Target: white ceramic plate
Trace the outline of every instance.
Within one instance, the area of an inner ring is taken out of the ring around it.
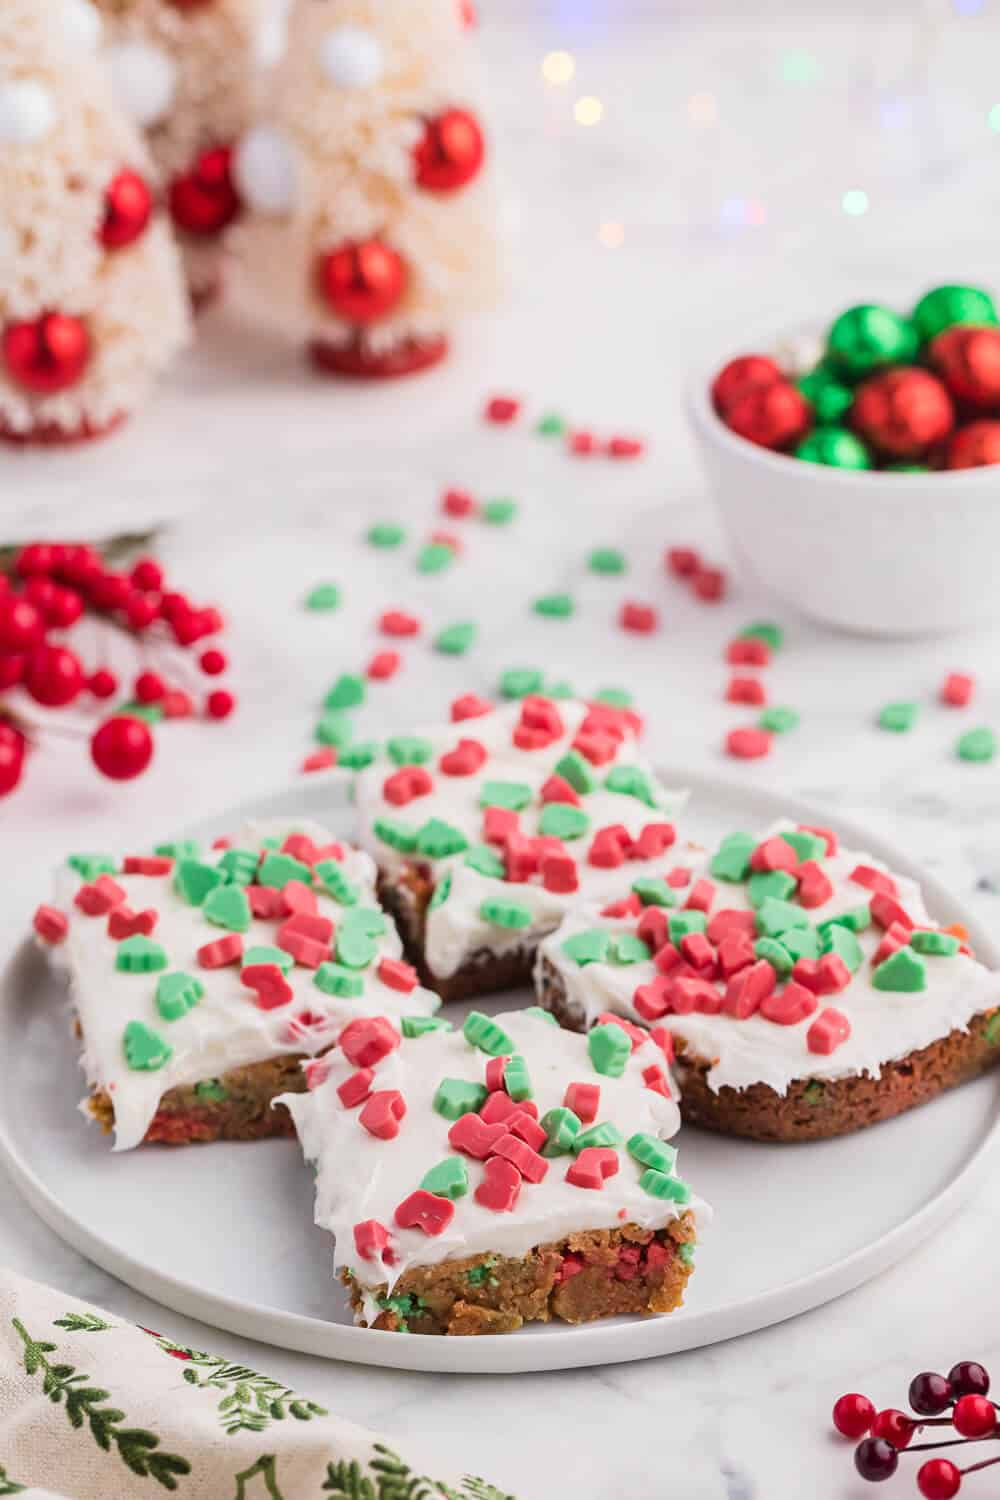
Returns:
[[[343,1289],[331,1279],[331,1242],[312,1223],[312,1179],[293,1141],[136,1151],[116,1156],[75,1110],[82,1088],[59,981],[33,946],[25,943],[0,978],[0,1056],[10,1060],[0,1101],[0,1151],[15,1180],[42,1218],[80,1252],[139,1290],[184,1314],[243,1336],[322,1356],[407,1369],[476,1373],[530,1371],[626,1361],[698,1347],[769,1325],[835,1298],[886,1268],[945,1224],[988,1172],[997,1140],[998,1082],[989,1076],[906,1116],[842,1140],[796,1146],[759,1145],[688,1131],[680,1137],[682,1171],[717,1211],[701,1243],[685,1309],[667,1318],[614,1320],[576,1328],[555,1324],[505,1336],[452,1339],[364,1331],[350,1325]],[[735,826],[762,827],[782,812],[808,823],[831,822],[850,841],[920,879],[938,918],[965,922],[984,961],[1000,967],[999,949],[958,902],[910,861],[864,830],[812,807],[710,778],[670,772],[667,783],[693,788],[687,829],[708,841]],[[237,826],[245,816],[287,813],[324,819],[342,834],[350,834],[351,814],[343,781],[321,777],[240,808],[191,832],[205,837]]]

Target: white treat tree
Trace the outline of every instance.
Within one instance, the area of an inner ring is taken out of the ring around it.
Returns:
[[[259,66],[280,35],[274,0],[95,0],[103,18],[103,53],[119,102],[145,134],[181,247],[194,302],[205,302],[218,288],[223,262],[223,236],[241,210],[231,173],[232,143],[251,121]]]
[[[238,145],[233,171],[247,211],[233,237],[255,309],[290,336],[307,341],[317,366],[334,372],[377,377],[403,374],[432,364],[447,351],[449,333],[463,313],[492,301],[498,282],[497,234],[485,136],[477,111],[477,72],[471,8],[460,0],[295,0],[289,18],[287,51],[271,77],[258,123]]]
[[[115,105],[95,56],[100,25],[85,0],[4,0],[0,8],[0,438],[25,442],[69,441],[96,436],[133,412],[149,385],[185,342],[189,325],[187,301],[178,255],[167,224],[155,211],[148,158],[140,138]]]

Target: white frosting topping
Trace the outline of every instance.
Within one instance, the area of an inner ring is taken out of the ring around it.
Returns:
[[[149,42],[123,41],[106,48],[105,58],[119,104],[134,122],[142,128],[148,128],[161,122],[170,110],[176,90],[176,65],[166,50]]]
[[[956,1029],[965,1030],[973,1016],[1000,1004],[1000,977],[966,954],[924,957],[927,985],[923,991],[896,993],[874,988],[871,959],[883,936],[883,929],[874,923],[856,935],[865,958],[847,986],[837,993],[819,996],[816,1012],[795,1025],[778,1025],[757,1013],[743,1020],[724,1014],[667,1014],[658,1022],[684,1041],[691,1054],[713,1063],[706,1079],[715,1092],[725,1085],[740,1090],[760,1081],[783,1095],[793,1081],[803,1079],[832,1080],[865,1072],[877,1080],[883,1065],[929,1045]],[[634,932],[637,920],[604,918],[596,907],[580,908],[541,947],[538,958],[557,969],[573,1007],[582,1011],[588,1026],[603,1012],[611,1011],[644,1024],[632,1001],[638,986],[651,982],[659,973],[651,960],[623,966],[600,962],[579,966],[562,948],[572,935],[595,927]],[[834,890],[828,901],[807,911],[811,926],[865,904],[873,893],[848,877],[859,864],[887,873],[887,866],[871,856],[842,848],[820,863]],[[700,849],[676,850],[660,871],[676,863],[692,870],[692,881],[704,875],[716,885],[711,913],[727,909],[751,909],[746,884],[715,880],[708,871],[711,855]],[[849,1020],[850,1036],[827,1055],[813,1053],[806,1044],[810,1024],[829,1006]],[[917,925],[932,925],[918,884],[909,878],[893,874],[899,902]],[[779,822],[769,834],[795,828],[791,822]],[[676,891],[681,906],[690,887]]]
[[[335,1235],[335,1271],[348,1264],[361,1287],[391,1286],[410,1268],[483,1254],[518,1258],[538,1246],[584,1230],[618,1228],[630,1222],[648,1230],[660,1229],[686,1211],[684,1206],[649,1195],[638,1183],[645,1169],[619,1145],[619,1170],[599,1189],[581,1188],[565,1180],[573,1155],[546,1158],[549,1169],[540,1183],[523,1182],[513,1211],[496,1211],[477,1202],[474,1195],[485,1174],[484,1164],[456,1151],[447,1138],[453,1122],[435,1111],[432,1101],[443,1078],[484,1084],[487,1057],[458,1031],[438,1031],[403,1042],[376,1066],[373,1090],[399,1090],[407,1106],[395,1139],[377,1139],[360,1122],[360,1108],[345,1108],[336,1091],[355,1069],[339,1051],[331,1056],[329,1078],[311,1093],[282,1098],[292,1113],[305,1155],[317,1167],[316,1223]],[[574,1082],[600,1085],[597,1121],[614,1124],[626,1142],[637,1132],[666,1140],[676,1132],[680,1121],[676,1102],[645,1086],[642,1072],[652,1066],[667,1072],[663,1051],[651,1040],[634,1049],[618,1079],[598,1073],[590,1060],[586,1038],[557,1028],[544,1016],[523,1010],[494,1017],[526,1063],[540,1119],[563,1103],[567,1087]],[[468,1192],[454,1201],[455,1215],[440,1235],[399,1228],[394,1221],[396,1207],[418,1189],[425,1174],[448,1158],[460,1157],[468,1172]],[[389,1231],[394,1265],[360,1257],[355,1246],[354,1226],[374,1218]],[[368,1300],[365,1321],[372,1322],[380,1309]],[[693,1198],[690,1207],[701,1215],[706,1205]]]
[[[57,116],[56,102],[50,89],[35,79],[22,78],[0,81],[0,145],[32,145],[44,139],[54,127]]]
[[[290,213],[295,205],[297,181],[297,158],[295,146],[284,132],[273,126],[261,124],[250,129],[238,143],[233,159],[233,172],[240,194],[254,209],[263,214],[280,215]]]
[[[394,849],[375,830],[380,818],[416,830],[432,819],[442,820],[476,846],[484,843],[483,787],[490,782],[516,783],[529,788],[529,801],[518,813],[520,831],[529,838],[539,834],[543,806],[540,789],[569,750],[589,710],[584,703],[563,700],[555,704],[565,730],[556,741],[539,749],[518,749],[512,737],[522,711],[518,702],[489,714],[415,735],[429,744],[433,752],[424,765],[434,781],[432,791],[402,806],[393,805],[384,794],[385,781],[400,768],[384,756],[358,776],[356,799],[361,843],[385,871],[398,872],[415,863],[431,864],[436,883],[451,874],[451,888],[446,900],[428,910],[424,951],[431,972],[443,978],[453,974],[478,950],[499,954],[533,945],[554,929],[565,914],[581,903],[610,901],[628,891],[632,880],[662,866],[662,858],[651,861],[630,859],[614,869],[590,864],[588,853],[594,834],[603,827],[620,824],[635,838],[647,824],[668,822],[685,801],[684,793],[663,789],[630,730],[610,762],[596,766],[586,763],[597,789],[580,794],[580,807],[589,820],[589,829],[579,837],[565,840],[565,850],[576,862],[579,885],[573,893],[546,889],[540,872],[521,882],[483,874],[466,863],[466,852],[433,860]],[[472,775],[449,775],[440,770],[440,758],[464,740],[475,740],[488,751],[487,761]],[[482,917],[482,902],[497,899],[516,903],[530,914],[530,924],[508,930]],[[646,776],[653,804],[622,792],[608,790],[604,784],[612,769],[630,767]]]
[[[319,52],[320,65],[327,79],[339,87],[347,89],[364,89],[372,87],[382,79],[385,65],[383,48],[377,36],[365,28],[354,25],[342,25],[330,31],[323,37]]]
[[[91,1088],[107,1090],[114,1104],[116,1151],[140,1144],[163,1096],[171,1089],[217,1078],[228,1070],[295,1053],[318,1054],[331,1046],[346,1022],[364,1015],[432,1014],[441,1002],[420,986],[406,994],[383,983],[376,971],[380,957],[399,958],[402,946],[390,918],[385,918],[385,932],[374,939],[378,957],[361,973],[365,989],[359,998],[328,995],[314,983],[314,970],[294,965],[285,976],[294,993],[292,1000],[268,1011],[257,1007],[253,992],[240,982],[241,963],[215,969],[201,968],[196,955],[199,948],[228,934],[175,891],[173,876],[113,875],[133,912],[154,908],[160,916],[150,939],[167,950],[168,968],[152,973],[122,972],[115,967],[119,943],[108,935],[108,916],[89,916],[75,905],[74,897],[85,881],[68,865],[57,872],[55,904],[69,916],[69,935],[52,952],[69,971],[73,1003],[83,1031],[82,1065]],[[124,1028],[132,1021],[142,1022],[173,1048],[168,1062],[153,1072],[129,1068],[123,1049]],[[156,1006],[157,983],[163,974],[180,971],[195,977],[204,987],[204,996],[181,1019],[165,1020]],[[283,841],[288,832],[303,832],[321,847],[331,842],[331,834],[315,823],[288,820],[249,824],[233,841],[233,848],[261,850],[267,837]],[[358,908],[376,908],[374,866],[366,854],[347,849],[340,868],[359,891]],[[280,920],[254,920],[242,938],[244,954],[255,946],[274,947]],[[353,908],[342,906],[316,887],[318,910],[337,924]],[[198,855],[205,863],[216,863],[226,851],[210,850]],[[291,1023],[308,1012],[311,1024],[297,1028]]]

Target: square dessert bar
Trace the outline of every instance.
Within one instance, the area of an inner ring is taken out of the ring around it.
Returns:
[[[409,1037],[386,1018],[355,1022],[342,1033],[340,1048],[323,1060],[310,1092],[285,1098],[307,1157],[317,1168],[316,1223],[335,1235],[334,1266],[350,1291],[357,1322],[364,1327],[425,1334],[504,1333],[552,1317],[576,1323],[622,1313],[667,1313],[680,1304],[693,1261],[696,1211],[704,1209],[675,1171],[676,1150],[666,1142],[680,1123],[666,1056],[653,1036],[617,1019],[597,1027],[586,1037],[561,1030],[545,1012],[536,1008],[491,1018],[473,1011],[460,1031],[441,1019],[413,1023]]]
[[[640,721],[631,710],[530,696],[494,712],[479,700],[459,700],[452,710],[458,721],[432,732],[390,738],[385,753],[359,775],[356,792],[361,842],[380,866],[382,899],[397,918],[409,955],[423,979],[449,1001],[528,982],[537,945],[579,901],[611,901],[648,869],[659,867],[676,834],[669,820],[684,798],[663,788],[636,746]]]
[[[115,1134],[116,1151],[148,1142],[182,1143],[290,1134],[288,1113],[270,1108],[277,1094],[307,1086],[301,1061],[331,1048],[345,1024],[362,1015],[433,1014],[439,999],[419,987],[392,923],[376,904],[374,866],[366,854],[346,848],[315,824],[252,824],[227,845],[203,851],[190,841],[160,846],[152,856],[74,855],[57,876],[55,902],[36,911],[34,931],[67,970],[90,1095],[81,1108]]]
[[[840,847],[833,832],[781,823],[762,837],[733,832],[712,852],[691,848],[676,858],[689,869],[683,885],[668,878],[637,883],[625,902],[575,911],[541,947],[535,981],[543,1003],[564,1025],[585,1029],[607,1011],[646,1025],[662,1025],[673,1035],[684,1120],[730,1134],[781,1141],[832,1137],[897,1114],[983,1071],[1000,1058],[1000,977],[975,960],[961,927],[942,929],[930,919],[918,885],[868,856]]]

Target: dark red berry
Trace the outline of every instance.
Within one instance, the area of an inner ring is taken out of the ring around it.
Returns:
[[[876,1410],[869,1398],[860,1393],[848,1393],[841,1396],[834,1405],[832,1417],[835,1428],[845,1437],[853,1439],[861,1438],[869,1432]]]
[[[912,1419],[897,1409],[888,1408],[877,1413],[872,1423],[871,1430],[873,1437],[884,1439],[897,1449],[905,1448],[912,1438],[916,1425]]]
[[[909,1401],[912,1409],[919,1414],[925,1416],[937,1415],[952,1403],[951,1383],[943,1376],[934,1372],[922,1372],[912,1379],[909,1389]]]
[[[140,775],[150,763],[154,748],[153,738],[148,726],[140,719],[126,715],[119,715],[107,720],[97,730],[91,740],[91,755],[95,765],[106,776],[114,780],[128,780]]]
[[[967,1394],[959,1398],[955,1405],[952,1418],[955,1429],[965,1438],[982,1438],[992,1433],[997,1425],[997,1413],[992,1402],[982,1395]]]
[[[961,1361],[951,1368],[948,1377],[955,1398],[968,1394],[987,1395],[990,1387],[990,1375],[980,1363],[973,1361]]]
[[[951,1500],[958,1492],[961,1486],[961,1471],[949,1459],[935,1458],[923,1463],[917,1475],[917,1486],[924,1500]]]
[[[898,1455],[896,1449],[890,1444],[881,1438],[866,1438],[860,1443],[855,1451],[855,1467],[861,1477],[872,1482],[879,1482],[890,1478],[894,1473],[898,1464]]]
[[[104,667],[95,671],[90,677],[87,684],[90,692],[99,699],[108,699],[118,691],[118,681],[114,673]]]

